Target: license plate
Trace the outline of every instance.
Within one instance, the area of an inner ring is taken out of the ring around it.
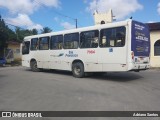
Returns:
[[[144,60],[144,58],[142,57],[140,57],[140,60]]]

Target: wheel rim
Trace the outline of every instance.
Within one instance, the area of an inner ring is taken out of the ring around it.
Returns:
[[[38,63],[34,62],[33,67],[34,70],[38,69],[37,68],[37,64]]]
[[[81,71],[80,67],[76,66],[74,69],[74,73],[77,75],[79,75]]]
[[[35,63],[34,65],[34,69],[37,69],[37,64]]]

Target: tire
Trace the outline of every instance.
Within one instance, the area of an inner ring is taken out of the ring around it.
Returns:
[[[34,72],[39,72],[40,70],[41,69],[37,68],[37,62],[36,61],[32,61],[31,64],[31,70]]]
[[[73,63],[72,68],[72,72],[74,77],[79,78],[80,78],[84,77],[85,73],[84,72],[84,67],[83,63],[79,62],[75,62],[77,63]]]

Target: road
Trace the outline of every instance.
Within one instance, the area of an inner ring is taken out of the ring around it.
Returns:
[[[21,67],[0,67],[0,111],[34,111],[160,111],[160,70],[157,69],[153,69],[136,73],[135,72],[109,73],[103,76],[92,76],[84,78],[74,78],[70,72],[58,71],[51,71],[47,70],[43,72],[33,72],[29,69]],[[99,120],[98,117],[94,119]],[[70,118],[66,120],[71,120]],[[50,120],[49,118],[46,120]]]

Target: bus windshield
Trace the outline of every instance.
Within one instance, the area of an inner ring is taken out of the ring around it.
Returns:
[[[133,21],[132,24],[132,36],[131,49],[134,53],[135,56],[149,56],[150,52],[150,36],[149,29],[147,25],[136,21]]]
[[[24,42],[23,41],[22,50],[22,55],[29,54],[30,42],[28,41]]]

